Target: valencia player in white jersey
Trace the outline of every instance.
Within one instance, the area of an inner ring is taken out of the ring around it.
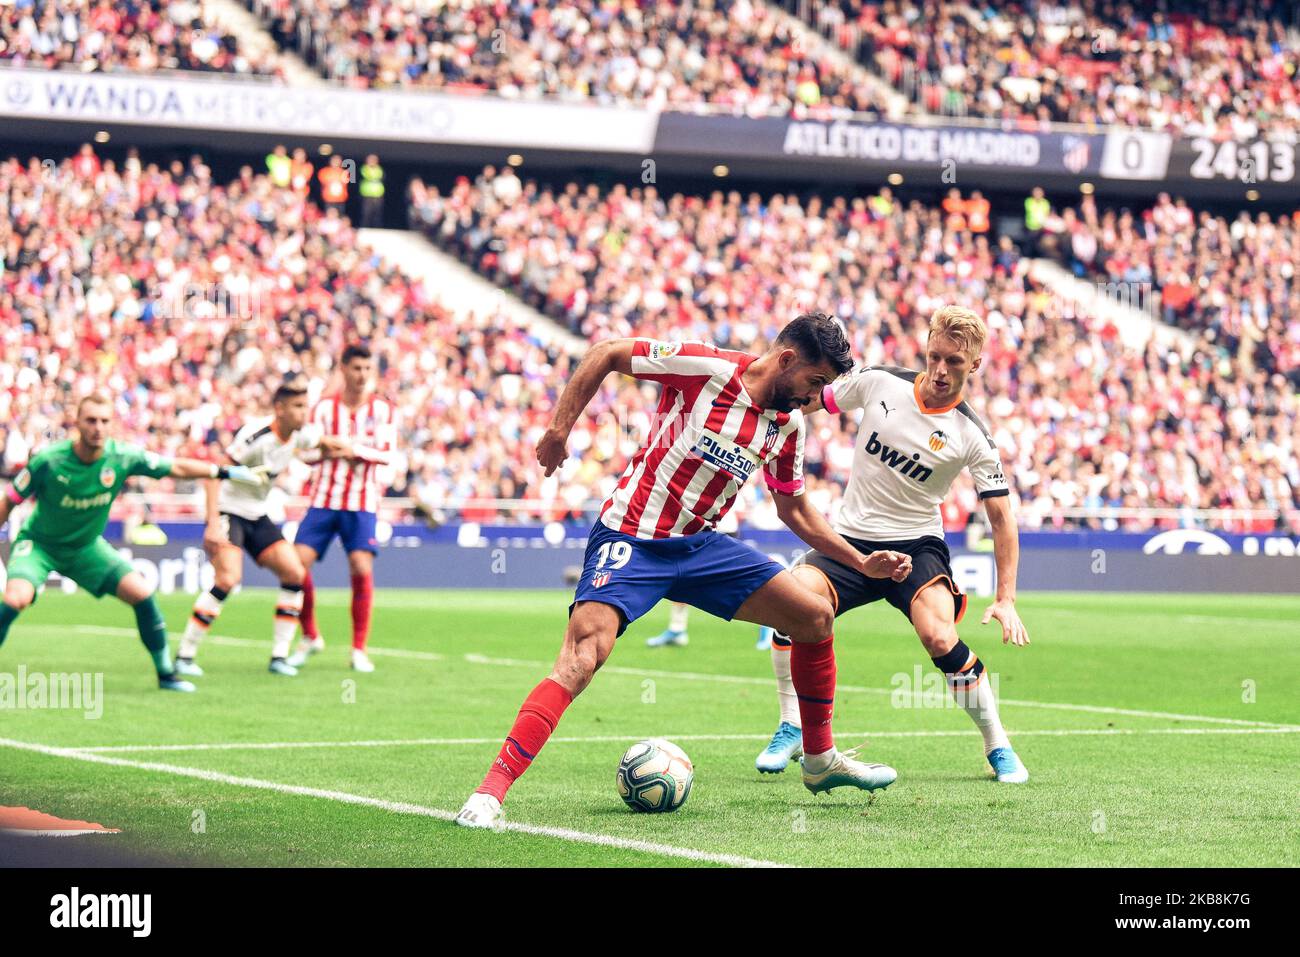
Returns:
[[[832,603],[837,617],[855,608],[883,599],[908,617],[932,661],[943,673],[956,700],[972,718],[982,734],[985,755],[999,782],[1022,783],[1029,774],[1009,743],[981,660],[959,638],[956,627],[966,610],[966,597],[955,584],[939,510],[959,472],[969,470],[992,527],[997,578],[996,597],[981,621],[999,620],[1005,644],[1028,645],[1028,635],[1015,607],[1019,539],[997,446],[985,425],[962,398],[968,376],[980,367],[985,324],[970,310],[950,305],[937,310],[931,318],[924,373],[892,367],[868,367],[836,380],[824,389],[821,403],[829,413],[860,413],[854,463],[834,528],[863,554],[886,549],[911,555],[913,570],[903,582],[875,580],[817,550],[807,554],[793,572],[801,583]],[[788,667],[783,671],[773,652],[783,717],[771,744],[756,760],[759,771],[779,772],[800,749],[800,732]],[[789,647],[789,641],[778,635],[773,645]]]
[[[299,622],[305,571],[297,555],[267,514],[267,497],[273,481],[302,452],[317,450],[329,457],[346,454],[347,446],[306,421],[308,409],[306,381],[293,377],[279,386],[273,397],[273,415],[250,420],[239,431],[226,451],[232,463],[258,472],[263,478],[261,485],[209,482],[205,487],[207,517],[204,544],[215,570],[214,587],[198,596],[181,642],[175,668],[180,675],[198,676],[204,673],[194,660],[200,643],[223,608],[223,603],[242,578],[244,552],[277,577],[280,585],[273,627],[273,647],[269,670],[276,675],[293,676],[298,672],[286,659]]]
[[[725,350],[703,343],[618,339],[595,344],[562,393],[536,454],[548,476],[565,461],[567,434],[609,373],[618,372],[662,385],[651,437],[632,459],[591,531],[566,633],[555,667],[529,694],[488,773],[456,818],[461,826],[492,827],[499,819],[506,792],[530,765],[573,700],[587,686],[625,628],[665,598],[685,602],[727,620],[737,619],[777,627],[794,639],[793,676],[811,732],[803,782],[814,793],[845,785],[872,791],[892,783],[897,774],[889,767],[857,761],[835,750],[829,729],[835,682],[829,601],[803,587],[773,559],[715,530],[747,480],[760,474],[775,498],[780,519],[803,540],[865,575],[904,578],[912,567],[906,556],[888,550],[864,556],[837,534],[803,494],[803,409],[824,387],[853,366],[843,329],[829,316],[810,314],[793,319],[761,357]]]

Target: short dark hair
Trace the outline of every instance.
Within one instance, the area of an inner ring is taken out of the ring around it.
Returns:
[[[273,404],[307,394],[308,388],[306,380],[300,376],[294,375],[284,380],[276,390],[272,400]]]
[[[806,362],[813,364],[828,363],[839,376],[852,370],[853,364],[850,346],[841,323],[836,319],[823,313],[807,313],[799,316],[784,327],[776,338],[776,345],[794,348]]]
[[[342,353],[341,364],[345,365],[353,359],[357,358],[372,359],[372,353],[368,345],[364,343],[354,343],[347,346]]]

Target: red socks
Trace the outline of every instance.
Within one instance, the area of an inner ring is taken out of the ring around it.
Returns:
[[[816,643],[793,642],[790,660],[791,676],[797,695],[802,725],[803,749],[806,754],[819,754],[833,749],[832,729],[833,701],[836,683],[836,670],[833,646],[833,636]]]
[[[364,650],[368,639],[373,601],[373,575],[353,575],[351,579],[352,593],[351,612],[353,627],[353,648]],[[303,606],[300,618],[303,636],[314,639],[320,635],[314,613],[314,582],[309,571],[303,582]]]
[[[573,699],[567,690],[549,677],[544,679],[529,693],[496,759],[476,792],[491,795],[503,802],[507,791],[517,778],[525,772],[553,732],[560,718]]]
[[[353,648],[364,651],[369,635],[373,597],[373,577],[369,574],[353,575],[351,579],[352,593],[351,612],[353,628]]]
[[[318,637],[319,633],[314,614],[314,584],[309,570],[303,581],[303,602],[300,619],[302,633],[306,638],[314,639]]]

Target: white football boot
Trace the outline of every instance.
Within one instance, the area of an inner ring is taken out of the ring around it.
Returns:
[[[310,657],[324,650],[325,644],[323,637],[309,638],[305,635],[300,637],[297,649],[288,659],[288,663],[296,667],[302,667]]]
[[[827,767],[822,771],[813,773],[803,766],[802,776],[805,787],[812,793],[828,792],[839,786],[850,786],[869,791],[889,787],[897,778],[896,770],[884,764],[869,764],[855,760],[857,748],[844,752],[837,752]]]
[[[364,650],[354,648],[351,653],[351,666],[353,670],[364,673],[370,673],[374,671],[375,667]]]
[[[492,795],[474,792],[467,800],[455,819],[457,824],[465,827],[495,829],[502,821],[503,812],[501,803]]]

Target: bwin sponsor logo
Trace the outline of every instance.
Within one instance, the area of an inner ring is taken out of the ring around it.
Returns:
[[[923,484],[932,474],[934,469],[919,464],[920,453],[912,453],[910,457],[906,453],[883,444],[879,439],[878,433],[873,431],[865,447],[865,451],[869,455],[878,457],[889,468],[897,470],[903,475]]]

